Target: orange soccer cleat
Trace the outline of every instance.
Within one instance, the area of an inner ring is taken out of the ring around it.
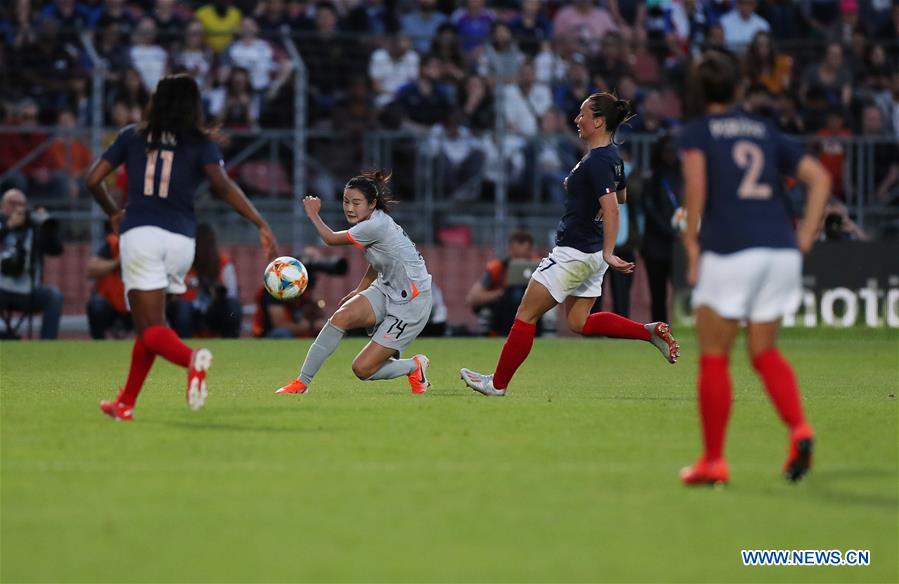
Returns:
[[[298,378],[296,378],[286,385],[276,390],[275,394],[303,394],[307,391],[308,387],[305,383]]]
[[[727,465],[724,459],[709,462],[703,458],[690,467],[686,467],[680,471],[680,476],[681,480],[686,486],[705,485],[711,485],[726,484],[729,479],[729,473]]]
[[[425,393],[430,385],[426,372],[429,365],[429,359],[423,355],[419,354],[412,357],[412,360],[416,362],[417,366],[415,370],[407,376],[411,389],[413,394],[421,394]]]
[[[790,442],[788,458],[783,467],[783,472],[786,479],[791,482],[798,482],[811,469],[814,438],[814,433],[810,426],[804,424],[791,431],[790,436]]]

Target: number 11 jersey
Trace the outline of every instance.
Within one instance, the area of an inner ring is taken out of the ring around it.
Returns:
[[[783,187],[784,176],[794,174],[804,151],[798,142],[781,134],[769,120],[737,110],[703,117],[685,126],[680,137],[681,151],[701,150],[706,160],[706,201],[699,234],[701,250],[722,254],[728,254],[751,248],[797,248],[791,206]]]
[[[223,164],[221,151],[211,139],[200,134],[180,136],[164,134],[161,140],[151,144],[138,130],[135,125],[122,128],[115,140],[101,156],[114,167],[125,164],[128,180],[126,212],[120,229],[122,233],[132,228],[142,226],[154,226],[193,238],[196,230],[196,221],[194,211],[194,201],[197,189],[205,179],[204,166],[208,164]]]

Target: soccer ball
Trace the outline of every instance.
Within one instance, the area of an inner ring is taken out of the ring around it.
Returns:
[[[308,282],[308,274],[304,265],[297,259],[287,256],[283,256],[275,259],[265,268],[263,280],[266,290],[274,297],[281,300],[293,299],[301,295],[306,289]]]

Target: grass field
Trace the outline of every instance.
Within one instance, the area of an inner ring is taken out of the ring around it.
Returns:
[[[781,344],[801,379],[808,416],[818,432],[816,467],[804,483],[789,486],[778,475],[786,450],[786,434],[742,353],[734,353],[735,400],[728,444],[732,485],[722,489],[684,489],[676,471],[699,454],[699,434],[695,401],[696,343],[686,334],[682,362],[672,368],[647,344],[603,340],[539,340],[506,398],[487,399],[467,391],[457,377],[459,365],[492,370],[501,340],[420,340],[411,347],[431,356],[433,388],[426,396],[412,397],[405,379],[368,384],[354,379],[348,365],[364,339],[346,339],[306,396],[275,396],[272,390],[290,379],[309,342],[215,341],[210,400],[203,411],[189,412],[183,398],[184,372],[158,360],[131,423],[115,423],[98,413],[98,400],[113,396],[126,371],[130,342],[0,343],[2,498],[0,502],[0,578],[4,581],[472,581],[897,581],[897,388],[899,337],[895,331],[787,331]],[[743,567],[739,553],[741,549],[870,549],[869,567]]]

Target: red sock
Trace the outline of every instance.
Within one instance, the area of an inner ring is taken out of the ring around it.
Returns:
[[[649,331],[640,323],[631,320],[614,313],[608,312],[600,312],[592,314],[588,317],[582,330],[583,335],[588,336],[603,336],[613,338],[635,339],[639,340],[650,341],[651,335]]]
[[[724,439],[730,411],[732,398],[732,388],[728,364],[728,357],[724,355],[702,355],[700,361],[699,381],[698,385],[699,405],[704,438],[705,454],[705,459],[709,461],[720,460],[723,456]]]
[[[155,359],[155,354],[151,351],[142,343],[140,338],[137,338],[134,344],[129,372],[125,386],[120,395],[120,401],[128,405],[133,406],[141,390],[148,373]]]
[[[505,389],[518,368],[524,361],[530,352],[536,332],[536,325],[527,323],[516,319],[504,344],[495,371],[493,382],[495,389]]]
[[[790,364],[779,352],[776,348],[772,348],[756,356],[753,361],[753,365],[760,376],[769,395],[782,420],[792,429],[796,428],[805,423],[796,377]]]
[[[141,340],[146,347],[154,353],[161,356],[172,363],[186,368],[190,366],[190,362],[192,351],[188,346],[184,344],[175,331],[168,327],[157,325],[153,325],[144,330],[141,336]]]

